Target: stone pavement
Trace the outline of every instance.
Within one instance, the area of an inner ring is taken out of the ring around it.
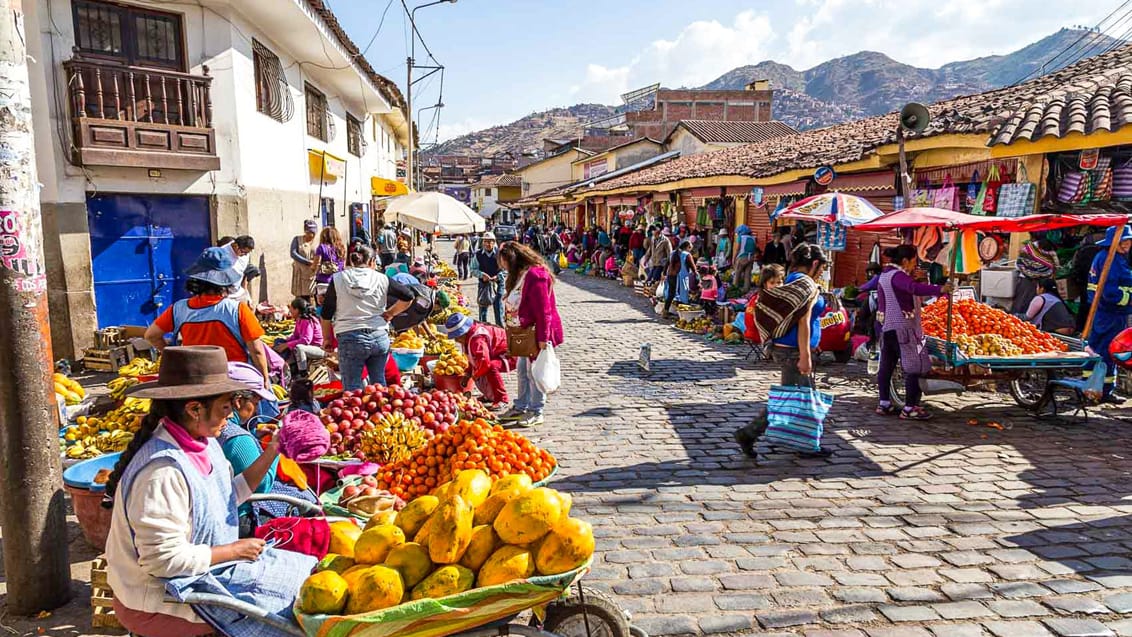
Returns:
[[[728,633],[820,637],[913,637],[987,635],[1006,637],[1132,635],[1132,484],[1128,473],[1129,433],[1121,421],[1096,415],[1083,427],[1044,421],[987,393],[932,399],[938,418],[928,423],[874,416],[875,394],[861,377],[861,366],[829,364],[818,371],[837,398],[827,425],[826,443],[837,452],[830,460],[801,459],[792,454],[764,452],[757,464],[741,455],[730,434],[748,419],[778,375],[772,364],[742,362],[744,349],[714,345],[657,322],[646,302],[613,282],[566,273],[555,287],[568,342],[561,350],[565,386],[549,400],[546,425],[526,433],[557,456],[561,468],[553,486],[573,493],[576,513],[594,524],[599,550],[587,584],[610,592],[650,634]],[[636,365],[640,344],[652,343],[652,375],[642,376]],[[971,415],[1004,423],[1006,430],[966,425]]]

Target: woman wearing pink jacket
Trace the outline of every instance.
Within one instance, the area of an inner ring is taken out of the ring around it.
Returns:
[[[286,339],[278,341],[274,344],[273,349],[287,360],[293,363],[301,375],[305,375],[311,359],[320,360],[325,357],[325,352],[320,346],[323,341],[322,329],[313,305],[305,299],[298,297],[293,300],[290,306],[290,316],[296,322],[292,335]]]
[[[553,286],[554,278],[540,255],[530,248],[516,242],[506,242],[500,249],[498,260],[502,269],[507,271],[504,300],[506,323],[509,327],[534,327],[539,351],[550,345],[556,348],[564,341],[563,327],[557,309]],[[500,417],[504,420],[514,421],[519,426],[528,427],[542,424],[546,396],[537,386],[532,377],[533,358],[519,357],[517,366],[518,380],[518,396],[510,410]]]

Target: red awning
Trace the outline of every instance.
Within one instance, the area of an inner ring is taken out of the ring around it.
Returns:
[[[842,192],[878,192],[891,191],[895,195],[895,178],[892,170],[857,174],[839,174],[827,190]]]
[[[1104,227],[1121,225],[1129,222],[1130,216],[1118,214],[1076,215],[1042,214],[1019,217],[990,217],[967,214],[939,208],[909,208],[888,214],[873,221],[855,226],[851,229],[860,231],[879,232],[903,228],[924,227],[934,227],[949,230],[976,230],[986,232],[1038,232],[1083,225]]]
[[[803,180],[782,184],[768,185],[764,187],[764,196],[776,196],[774,197],[801,195],[805,194],[806,190],[807,181]]]
[[[688,191],[687,192],[687,196],[694,198],[719,198],[721,195],[721,187],[702,187],[700,188],[694,188]]]

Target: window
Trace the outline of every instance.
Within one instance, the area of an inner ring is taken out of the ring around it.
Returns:
[[[279,58],[265,46],[253,39],[252,44],[253,67],[256,86],[256,110],[281,122],[290,121],[293,115],[294,107],[291,96]]]
[[[362,122],[347,113],[346,117],[347,127],[347,140],[348,152],[356,156],[362,156],[365,152],[367,145],[363,137]]]
[[[183,32],[181,15],[177,14],[93,0],[73,0],[72,7],[76,46],[80,54],[132,66],[153,67],[184,71]]]
[[[309,84],[305,84],[305,94],[307,129],[307,134],[323,141],[328,141],[328,116],[327,101],[325,95]]]

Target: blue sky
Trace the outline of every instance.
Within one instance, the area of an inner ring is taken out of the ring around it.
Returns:
[[[925,67],[937,67],[950,61],[1010,52],[1066,26],[1096,24],[1120,4],[1117,0],[1089,0],[1077,3],[1043,0],[786,0],[757,2],[729,0],[459,0],[454,4],[442,4],[417,11],[417,25],[437,60],[446,67],[439,132],[441,140],[492,125],[509,122],[534,111],[581,102],[617,103],[619,93],[655,82],[674,87],[703,85],[736,66],[772,59],[803,70],[829,59],[863,50],[879,50],[900,61]],[[407,20],[399,0],[393,0],[381,30],[367,55],[374,68],[404,87],[408,37]],[[331,0],[332,7],[353,40],[363,48],[373,35],[389,0]],[[439,83],[435,77],[414,87],[414,110],[437,102]],[[436,128],[429,131],[433,113],[425,112],[420,126],[423,140],[435,138]],[[418,45],[417,60],[427,57]]]

